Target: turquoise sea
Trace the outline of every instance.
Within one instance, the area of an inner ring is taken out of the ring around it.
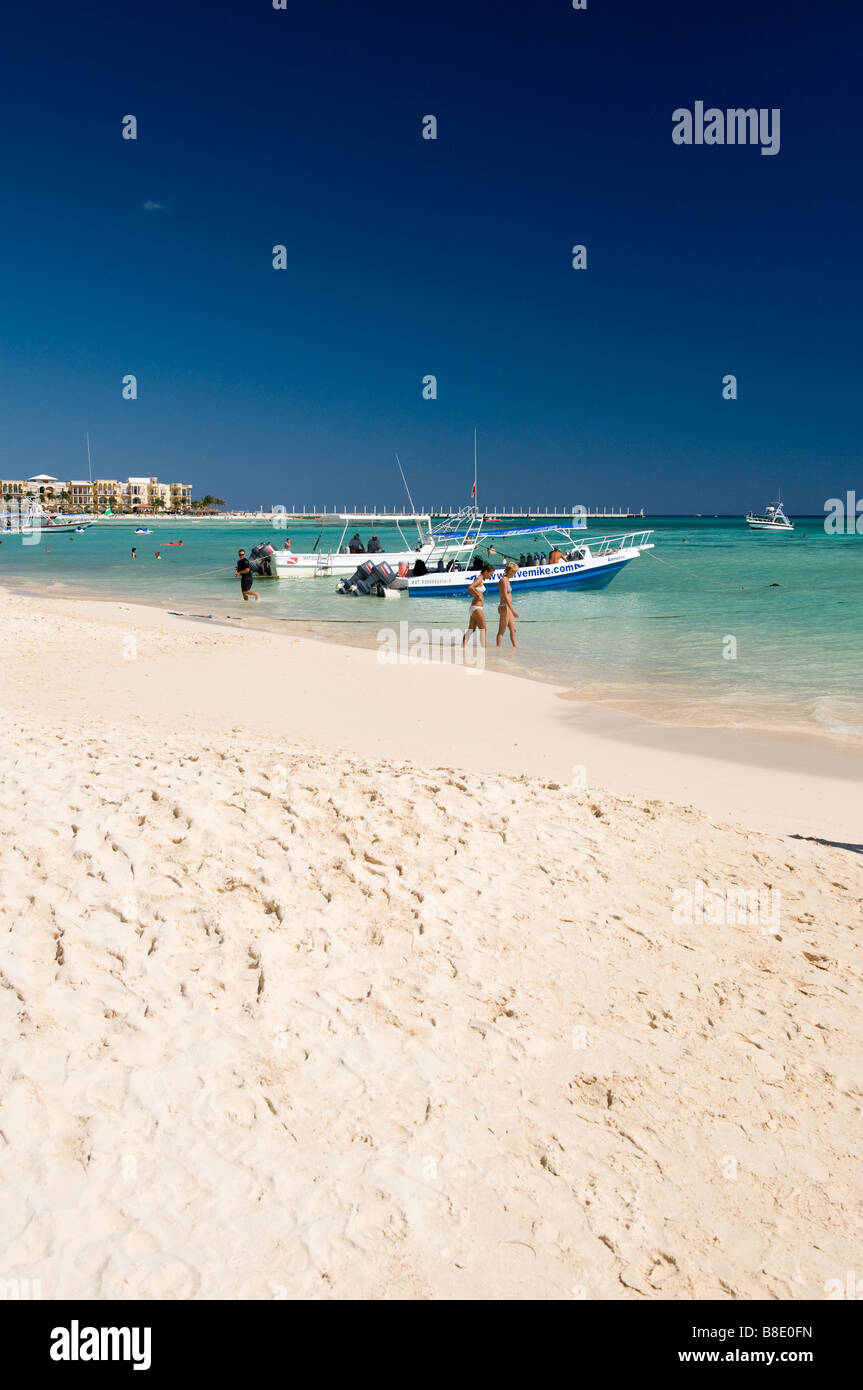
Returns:
[[[863,535],[826,535],[823,516],[796,519],[794,535],[751,533],[740,518],[651,517],[637,523],[590,523],[587,538],[653,527],[655,550],[630,564],[604,591],[581,593],[529,593],[519,597],[519,651],[489,651],[489,666],[563,684],[584,698],[634,710],[662,722],[807,731],[857,743],[863,740]],[[413,627],[457,626],[466,619],[462,600],[401,598],[396,603],[336,596],[333,580],[259,580],[260,603],[243,605],[233,571],[237,550],[268,539],[279,549],[285,536],[266,522],[159,521],[150,535],[135,536],[135,521],[98,523],[79,535],[44,537],[40,545],[24,546],[18,537],[6,537],[0,547],[0,584],[46,594],[120,598],[281,631],[290,626],[321,638],[375,647],[379,630],[406,618]],[[311,549],[321,529],[317,523],[289,523],[293,550]],[[543,547],[529,539],[498,543],[514,551]],[[326,527],[321,548],[335,546],[342,526]],[[383,544],[399,544],[394,528],[376,527]],[[138,559],[130,560],[131,545],[138,545]]]

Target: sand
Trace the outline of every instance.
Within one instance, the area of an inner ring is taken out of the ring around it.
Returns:
[[[39,1280],[43,1298],[817,1298],[859,1264],[861,1228],[861,796],[854,759],[709,731],[703,742],[579,704],[551,686],[446,667],[381,667],[373,653],[200,623],[129,605],[33,600],[0,594],[0,882],[0,1157],[4,1250],[0,1279]]]

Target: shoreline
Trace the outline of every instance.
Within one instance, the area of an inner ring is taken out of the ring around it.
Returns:
[[[702,735],[705,748],[713,744],[712,736],[726,734],[741,742],[750,739],[790,750],[799,749],[808,767],[823,756],[833,776],[863,779],[863,741],[859,734],[811,724],[781,722],[766,708],[759,719],[729,722],[724,717],[708,722],[696,717],[707,709],[721,716],[726,714],[700,692],[688,712],[697,711],[694,718],[668,718],[666,706],[679,704],[693,688],[672,691],[671,687],[653,702],[641,694],[631,700],[618,694],[600,695],[594,689],[584,692],[552,674],[537,669],[509,668],[512,657],[506,646],[495,660],[507,663],[504,669],[494,668],[487,672],[554,689],[563,700],[633,720],[643,730],[646,743],[662,742],[660,731],[680,731],[681,740],[688,743],[686,731],[695,739]],[[370,639],[365,642],[359,629],[365,626],[378,629],[384,616],[402,621],[408,616],[399,604],[380,612],[379,619],[282,617],[257,614],[251,605],[237,605],[237,613],[218,616],[172,608],[150,597],[118,596],[107,598],[101,592],[60,582],[49,592],[26,581],[1,577],[0,588],[37,601],[68,603],[84,602],[107,605],[129,605],[169,615],[178,613],[190,622],[201,621],[223,628],[263,633],[278,637],[297,637],[320,644],[376,653],[379,646]],[[769,757],[763,765],[777,765],[777,757]],[[417,627],[427,626],[427,620],[416,623]],[[658,711],[655,704],[662,703],[663,711]],[[841,771],[847,759],[848,772]]]
[[[139,601],[54,595],[21,595],[36,606],[70,605],[72,616],[104,626],[169,634],[183,627],[260,648],[255,654],[264,683],[289,677],[306,698],[303,711],[310,737],[330,746],[357,752],[353,714],[344,722],[320,706],[315,673],[323,669],[334,689],[350,676],[371,682],[392,676],[386,692],[401,701],[428,688],[420,711],[442,746],[456,749],[466,766],[480,772],[504,771],[523,776],[547,776],[564,787],[572,783],[572,767],[585,768],[586,785],[618,795],[634,794],[697,808],[707,814],[743,823],[770,833],[807,836],[839,844],[863,842],[863,812],[856,806],[851,789],[863,779],[863,750],[820,735],[653,722],[640,714],[584,700],[570,687],[516,672],[485,669],[481,674],[450,665],[380,666],[375,648],[315,635],[245,625],[243,617],[207,618]],[[506,734],[466,736],[461,726],[463,700],[473,698],[482,681],[483,703],[506,704]],[[362,719],[360,739],[372,737],[381,754],[393,740],[400,758],[413,759],[412,738],[382,711],[379,717]],[[248,710],[248,731],[271,736],[279,729],[278,717],[267,708],[273,699]],[[212,651],[213,681],[231,681],[231,661]],[[175,660],[186,682],[200,683],[200,674],[176,653]],[[241,715],[228,699],[224,715],[233,722]],[[133,699],[134,681],[125,680],[123,700]],[[422,743],[422,757],[433,756],[427,735]]]

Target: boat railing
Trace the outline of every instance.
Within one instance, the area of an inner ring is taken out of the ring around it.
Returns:
[[[588,546],[592,556],[597,557],[607,556],[619,550],[634,549],[641,549],[651,544],[650,537],[654,534],[652,529],[642,531],[595,538],[589,535],[585,535],[583,540],[577,543]]]

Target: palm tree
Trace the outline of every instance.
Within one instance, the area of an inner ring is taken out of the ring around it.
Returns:
[[[212,510],[213,508],[225,506],[225,500],[207,494],[203,497],[192,501],[190,506],[194,509],[203,510]]]

